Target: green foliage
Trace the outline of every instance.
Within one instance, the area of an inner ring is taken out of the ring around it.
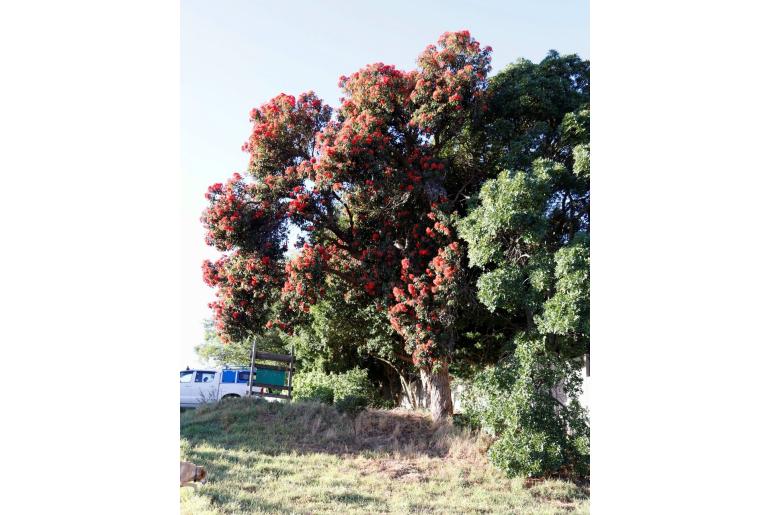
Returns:
[[[296,328],[295,336],[290,339],[294,345],[301,370],[317,370],[329,373],[340,373],[359,367],[367,370],[371,386],[378,391],[378,397],[385,403],[394,403],[401,389],[399,375],[409,376],[415,368],[408,356],[403,360],[402,353],[403,343],[401,337],[396,334],[389,322],[385,311],[379,311],[371,303],[357,295],[343,284],[331,279],[326,282],[326,296],[310,308],[307,324]]]
[[[490,102],[488,114],[487,133],[494,157],[504,169],[517,170],[527,170],[536,158],[546,158],[558,160],[563,156],[562,144],[587,143],[588,137],[587,110],[583,110],[589,101],[590,90],[589,86],[590,64],[575,55],[562,56],[553,50],[539,64],[522,59],[508,66],[490,80]],[[565,115],[577,112],[565,121]],[[576,142],[575,137],[584,140]],[[565,134],[573,139],[564,138]]]
[[[390,325],[386,312],[377,310],[370,302],[362,301],[349,293],[350,289],[336,281],[331,280],[327,283],[325,297],[310,308],[309,315],[310,321],[307,327],[300,328],[297,342],[297,352],[306,366],[322,369],[329,372],[340,372],[364,365],[363,360],[370,356],[377,356],[394,362],[396,350],[402,347],[401,340]]]
[[[507,260],[506,248],[500,244],[505,238],[512,238],[518,245],[530,245],[542,239],[547,227],[544,215],[550,192],[550,178],[556,173],[562,173],[562,167],[550,161],[539,160],[533,168],[532,173],[515,173],[502,172],[494,179],[488,180],[483,186],[479,194],[480,205],[469,214],[459,225],[460,234],[469,244],[468,256],[471,266],[482,266],[489,263]]]
[[[589,430],[587,414],[578,402],[582,381],[580,366],[576,361],[563,358],[546,349],[546,337],[520,336],[515,341],[515,351],[495,366],[487,368],[480,372],[463,395],[464,419],[469,425],[481,428],[496,438],[489,451],[490,460],[509,475],[547,476],[567,472],[579,476],[589,475]],[[563,406],[553,395],[558,388],[562,391],[568,401]]]
[[[334,400],[333,376],[324,373],[321,371],[311,370],[306,372],[300,372],[295,375],[292,382],[293,388],[292,394],[295,401],[310,400],[322,402],[328,404],[332,404]]]
[[[577,340],[585,340],[586,345],[590,333],[589,320],[589,245],[587,236],[575,240],[571,244],[560,249],[555,254],[555,293],[544,303],[542,316],[536,317],[538,328],[542,333],[573,337]]]
[[[214,329],[212,321],[208,320],[204,322],[204,343],[195,347],[195,351],[204,363],[209,363],[217,367],[232,366],[242,366],[250,363],[252,344],[251,339],[226,343],[222,342]],[[255,336],[257,348],[261,351],[270,352],[285,353],[290,344],[287,337],[275,330],[269,330]]]
[[[580,246],[583,252],[579,255],[563,250],[549,240],[553,232],[550,207],[551,186],[564,171],[564,166],[544,160],[537,160],[531,173],[519,172],[515,174],[504,172],[484,185],[479,196],[479,204],[459,225],[460,235],[468,242],[470,264],[483,269],[476,283],[478,300],[492,312],[501,311],[527,318],[525,328],[532,331],[535,317],[548,308],[547,323],[542,325],[542,332],[567,335],[567,327],[571,328],[570,336],[575,339],[574,329],[580,326],[582,334],[587,335],[588,303],[588,250],[587,235],[579,232],[571,236],[576,242],[565,247]],[[572,312],[568,314],[555,308],[576,299],[582,300],[581,306],[571,306]],[[559,315],[572,318],[568,324],[562,324],[562,333],[554,330]]]
[[[355,368],[346,372],[335,375],[333,383],[334,387],[335,402],[350,396],[359,396],[373,401],[374,400],[366,370]]]
[[[341,411],[352,415],[356,415],[368,407],[370,402],[367,398],[359,395],[347,395],[335,401],[335,406]]]
[[[478,293],[478,298],[489,310],[493,312],[499,307],[505,307],[512,311],[516,311],[516,303],[524,294],[522,286],[524,283],[523,271],[519,268],[510,266],[502,266],[499,268],[483,274],[479,278],[477,283]]]
[[[346,372],[337,374],[312,370],[297,373],[293,379],[293,399],[297,401],[312,400],[334,405],[340,409],[353,412],[362,409],[367,406],[373,406],[378,404],[378,399],[365,370],[359,368],[355,368]]]
[[[490,86],[490,107],[486,128],[492,151],[491,161],[504,170],[485,182],[471,202],[468,214],[457,222],[459,235],[467,242],[469,264],[477,270],[476,293],[478,300],[491,312],[507,315],[511,321],[509,336],[525,333],[547,336],[550,348],[569,358],[589,351],[589,282],[590,120],[588,79],[589,63],[574,56],[560,56],[553,51],[539,65],[523,60],[510,66],[492,79]]]

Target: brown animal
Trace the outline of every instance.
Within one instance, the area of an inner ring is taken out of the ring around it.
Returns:
[[[192,486],[197,489],[202,484],[206,484],[207,473],[205,469],[190,462],[182,461],[180,464],[180,487],[188,486]]]

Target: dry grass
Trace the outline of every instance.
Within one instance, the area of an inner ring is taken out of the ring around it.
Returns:
[[[326,405],[269,403],[244,399],[201,408],[182,414],[182,457],[207,467],[210,481],[196,493],[183,488],[181,512],[199,514],[280,513],[588,513],[587,491],[563,481],[544,481],[527,489],[522,479],[508,479],[487,464],[485,452],[489,442],[468,431],[446,425],[434,425],[425,414],[402,410],[366,410],[354,419]]]

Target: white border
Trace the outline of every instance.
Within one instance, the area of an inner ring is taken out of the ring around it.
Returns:
[[[765,497],[768,459],[766,400],[769,338],[765,328],[768,310],[767,193],[770,185],[766,155],[768,114],[766,50],[767,12],[759,2],[620,2],[592,1],[591,32],[592,78],[592,511],[597,514],[632,513],[757,513],[767,510]]]
[[[177,278],[179,239],[179,3],[136,0],[130,2],[56,1],[4,3],[0,15],[0,44],[3,66],[0,98],[2,155],[2,306],[3,461],[0,471],[5,513],[175,513],[180,508],[176,484],[178,441],[176,384],[173,373],[178,364],[179,286]]]
[[[79,513],[171,513],[179,509],[175,483],[178,429],[175,381],[158,386],[178,362],[179,112],[179,7],[177,3],[140,0],[131,2],[71,1],[5,3],[0,18],[3,77],[0,96],[2,276],[4,419],[2,480],[5,512],[58,512],[71,506]],[[595,0],[592,5],[593,173],[592,512],[600,513],[743,513],[763,510],[768,450],[765,419],[768,291],[766,125],[768,120],[766,46],[767,13],[760,2],[619,2]]]

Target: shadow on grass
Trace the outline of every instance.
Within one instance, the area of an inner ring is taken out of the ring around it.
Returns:
[[[258,497],[254,497],[247,501],[240,499],[236,496],[229,495],[216,492],[200,493],[196,495],[208,497],[207,502],[211,501],[211,507],[218,510],[221,506],[226,508],[227,512],[248,513],[256,512],[261,513],[279,513],[286,514],[295,513],[295,510],[281,504],[269,502]]]
[[[468,443],[470,448],[476,445],[475,436],[465,430],[447,425],[434,425],[427,415],[406,410],[367,410],[355,416],[343,413],[328,405],[317,403],[272,403],[257,399],[237,399],[206,406],[181,414],[181,436],[193,443],[207,443],[231,449],[255,450],[268,455],[284,454],[290,452],[297,454],[324,453],[342,456],[371,453],[376,454],[445,457],[455,450],[459,442]]]
[[[433,424],[427,415],[408,411],[367,410],[355,416],[339,412],[333,407],[318,403],[272,403],[257,399],[236,399],[209,405],[180,413],[183,458],[207,468],[209,481],[199,494],[210,498],[214,506],[228,512],[248,512],[289,513],[297,510],[288,500],[286,506],[270,501],[280,497],[287,499],[307,488],[320,493],[317,501],[378,510],[387,500],[347,490],[351,476],[343,477],[338,485],[342,492],[329,488],[329,481],[334,481],[323,468],[329,465],[328,458],[307,458],[311,455],[327,455],[339,458],[354,456],[377,457],[391,456],[430,457],[446,457],[458,440],[469,437],[466,431],[449,426]],[[283,490],[280,495],[264,488],[267,483]]]
[[[381,501],[381,499],[372,496],[364,495],[357,493],[346,493],[342,494],[338,494],[329,496],[331,500],[345,504],[351,505],[355,505],[359,506],[361,505],[370,504]]]

